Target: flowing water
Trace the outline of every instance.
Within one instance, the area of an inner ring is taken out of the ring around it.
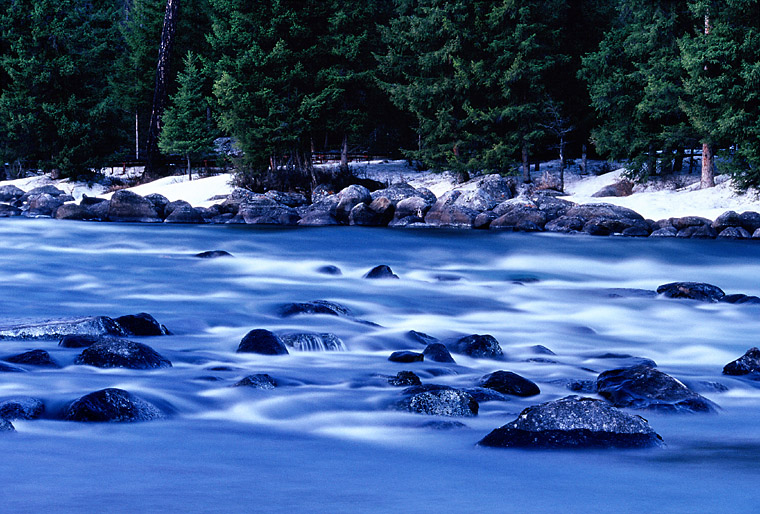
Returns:
[[[0,374],[0,397],[31,396],[45,400],[49,418],[14,422],[17,432],[0,434],[0,509],[4,512],[584,512],[596,511],[709,512],[755,512],[760,498],[760,384],[721,375],[722,366],[757,344],[760,306],[701,303],[655,297],[641,292],[671,281],[701,281],[718,285],[728,293],[760,294],[760,246],[755,242],[620,239],[465,231],[338,228],[310,229],[266,229],[235,226],[163,226],[83,223],[46,220],[0,220],[0,323],[150,312],[175,335],[137,338],[170,359],[174,367],[150,371],[94,368],[72,364],[80,351],[58,347],[56,341],[0,340],[0,358],[36,348],[46,349],[64,368]],[[568,380],[593,380],[598,373],[634,360],[600,358],[609,352],[647,358],[722,407],[717,415],[644,414],[667,444],[661,449],[641,451],[539,451],[484,449],[474,444],[490,431],[514,419],[524,407],[569,395]],[[500,369],[517,372],[541,386],[541,396],[482,403],[478,417],[462,419],[466,428],[438,430],[423,426],[432,418],[393,410],[401,389],[388,386],[387,376],[412,369],[425,382],[472,388],[482,375]],[[154,403],[169,415],[166,420],[129,424],[87,424],[55,420],[55,413],[73,399],[105,387],[120,387]],[[499,340],[508,359],[503,363],[455,355],[457,365],[430,363],[396,364],[386,359],[393,350],[424,348],[406,335],[411,329],[439,337],[489,333]],[[243,335],[256,327],[283,333],[333,333],[343,341],[346,351],[292,351],[287,357],[234,353]],[[350,308],[352,319],[321,315],[277,316],[284,303],[327,299]],[[269,373],[282,386],[270,391],[229,386],[251,373]],[[362,275],[377,264],[390,265],[400,280],[365,280]],[[191,255],[217,248],[235,257],[203,260]],[[317,272],[324,264],[341,268],[340,277]],[[547,347],[556,355],[544,355],[535,345]]]

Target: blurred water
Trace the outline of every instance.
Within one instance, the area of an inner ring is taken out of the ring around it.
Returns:
[[[106,387],[122,387],[155,403],[172,415],[167,421],[127,425],[85,425],[48,419],[15,423],[18,433],[0,436],[1,510],[9,512],[136,512],[171,511],[194,512],[430,512],[587,512],[591,510],[693,512],[748,512],[756,510],[760,472],[760,390],[758,384],[721,375],[722,366],[756,345],[760,308],[750,305],[704,304],[653,297],[640,292],[670,281],[705,281],[731,292],[760,295],[760,246],[751,242],[618,239],[443,230],[305,229],[266,229],[241,226],[155,226],[64,222],[48,220],[0,220],[0,322],[149,312],[176,334],[166,338],[138,338],[170,359],[175,367],[155,371],[103,370],[72,365],[78,350],[58,348],[56,342],[0,340],[0,358],[35,348],[47,349],[64,369],[0,374],[0,399],[23,394],[44,399],[51,414],[79,396]],[[591,380],[620,361],[598,358],[609,352],[648,358],[722,407],[715,416],[645,414],[667,443],[665,449],[639,452],[527,452],[476,448],[474,444],[491,430],[513,419],[524,407],[568,395],[567,380]],[[430,419],[390,409],[400,394],[385,378],[404,369],[414,370],[424,381],[471,388],[483,374],[499,369],[514,371],[540,384],[540,397],[482,404],[479,417],[464,420],[468,428],[443,432],[420,427]],[[410,329],[441,337],[478,333],[496,336],[508,358],[502,363],[456,356],[457,365],[388,363],[392,350],[424,348],[405,336]],[[294,352],[283,358],[234,353],[242,336],[255,327],[281,332],[335,333],[346,345],[346,352]],[[283,302],[331,300],[352,309],[354,318],[303,315],[282,319],[277,314]],[[284,385],[272,392],[229,387],[251,373],[268,373]],[[390,265],[400,280],[370,281],[361,277],[376,264]],[[213,249],[229,251],[235,258],[200,260],[191,255]],[[324,264],[340,267],[341,277],[318,273]],[[536,355],[535,344],[550,348],[556,355]]]

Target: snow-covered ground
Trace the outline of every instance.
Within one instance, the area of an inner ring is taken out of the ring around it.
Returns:
[[[730,209],[737,212],[752,211],[760,212],[760,194],[753,190],[741,195],[733,189],[731,180],[726,176],[717,176],[716,187],[703,190],[699,189],[698,175],[680,176],[678,181],[687,185],[679,187],[672,182],[635,186],[632,196],[595,198],[591,196],[603,187],[621,180],[624,174],[622,169],[597,176],[593,175],[581,176],[571,170],[566,171],[566,199],[578,203],[610,203],[630,208],[647,218],[657,220],[671,217],[698,216],[713,219]],[[163,194],[171,201],[184,200],[195,206],[208,206],[218,201],[217,197],[229,194],[234,188],[229,173],[205,178],[196,177],[190,182],[186,176],[171,176],[129,189],[143,196],[153,193]],[[419,172],[407,165],[406,161],[373,161],[364,163],[351,163],[356,176],[388,183],[408,182],[415,187],[426,187],[439,197],[456,185],[455,176],[449,173]],[[12,184],[26,191],[39,186],[51,184],[71,194],[78,201],[83,195],[109,197],[112,193],[107,192],[105,187],[97,184],[72,183],[68,179],[52,180],[47,176],[43,175],[3,182],[0,185]]]

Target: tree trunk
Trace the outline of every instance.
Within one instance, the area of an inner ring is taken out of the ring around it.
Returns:
[[[675,160],[673,166],[673,172],[678,173],[683,170],[684,148],[680,146],[676,151]]]
[[[191,164],[190,155],[188,154],[186,154],[187,168],[188,176],[188,180],[191,181],[192,179],[191,168]]]
[[[340,170],[344,173],[348,171],[348,139],[347,134],[344,133],[342,141],[341,149],[340,166]]]
[[[139,114],[137,108],[135,111],[135,152],[136,160],[140,161],[139,160],[140,158],[139,145]]]
[[[714,175],[714,149],[713,145],[707,143],[703,143],[702,156],[702,166],[701,170],[702,172],[700,186],[701,189],[709,188],[715,186]]]
[[[522,144],[522,165],[523,183],[530,183],[531,179],[529,163],[528,158],[529,157],[527,144]]]
[[[565,146],[565,141],[563,136],[560,136],[559,152],[560,164],[559,189],[560,192],[564,191],[564,182],[565,160],[564,150]]]
[[[582,156],[581,173],[585,175],[588,171],[587,145],[583,142],[582,149]]]
[[[690,147],[689,154],[689,174],[692,174],[694,170],[694,149]]]
[[[651,142],[648,147],[647,166],[647,173],[651,176],[656,174],[656,154],[654,148],[654,146]]]
[[[179,0],[167,0],[156,70],[156,77],[150,122],[147,137],[147,145],[146,166],[144,176],[155,176],[163,166],[160,160],[158,145],[158,139],[162,126],[162,118],[167,102],[167,84],[169,77],[169,68],[178,18]]]

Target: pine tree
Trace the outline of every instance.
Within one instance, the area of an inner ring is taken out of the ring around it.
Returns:
[[[192,159],[196,159],[212,153],[214,146],[214,134],[210,126],[210,122],[207,118],[207,100],[204,94],[204,78],[202,74],[200,59],[194,53],[189,52],[184,61],[184,68],[178,77],[179,88],[172,98],[171,103],[164,116],[164,125],[158,143],[160,150],[166,154],[177,153],[183,155],[187,163],[188,179],[192,178],[191,169]]]

